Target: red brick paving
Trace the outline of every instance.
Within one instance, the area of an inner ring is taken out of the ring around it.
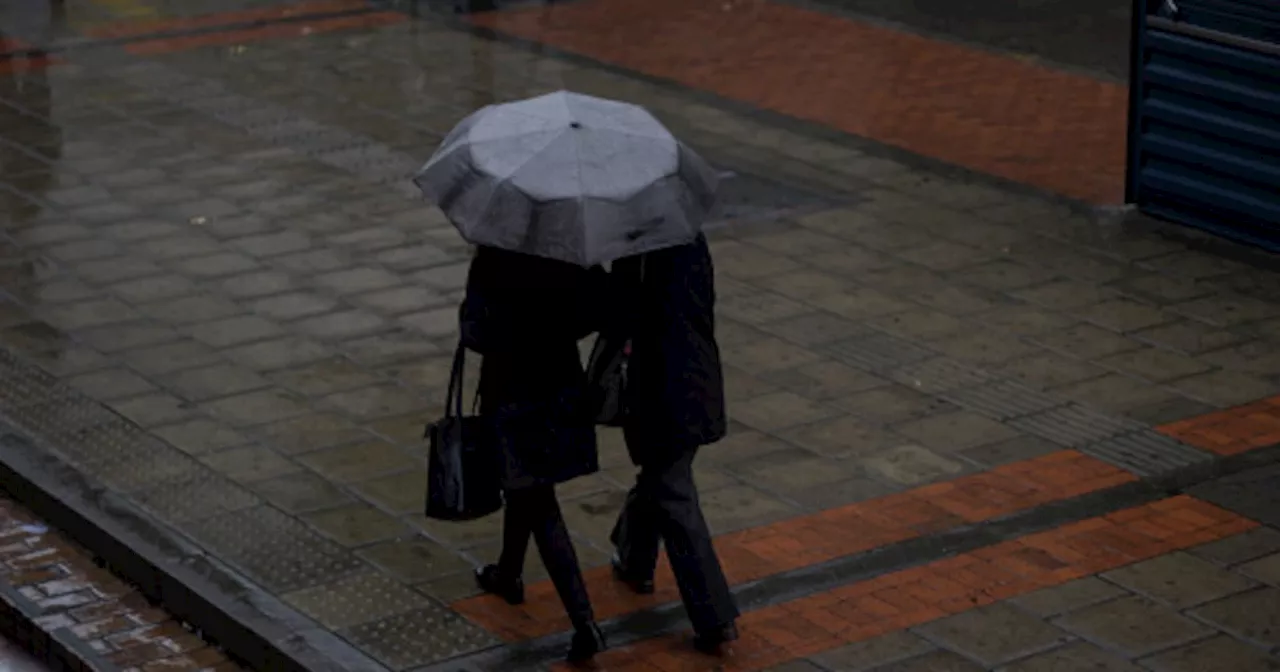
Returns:
[[[1280,444],[1280,395],[1241,406],[1157,427],[1160,432],[1194,446],[1222,455],[1232,455],[1267,446]]]
[[[740,619],[742,638],[723,660],[695,653],[685,636],[665,636],[608,651],[596,658],[596,669],[606,672],[705,672],[718,671],[751,672],[921,624],[999,601],[1182,549],[1232,536],[1256,527],[1256,523],[1185,495],[1060,527],[794,601],[750,612]],[[561,664],[557,670],[574,669]]]
[[[974,475],[717,537],[715,543],[731,584],[738,585],[935,532],[995,518],[1133,481],[1134,475],[1074,451],[1063,451],[1043,457],[1007,465]],[[521,641],[566,630],[569,626],[549,580],[528,586],[526,604],[515,608],[490,595],[456,601],[451,607],[507,641]],[[659,568],[655,595],[637,596],[614,582],[607,567],[588,570],[586,579],[597,616],[602,620],[680,599],[666,563]]]
[[[773,2],[727,4],[721,0],[582,0],[553,6],[473,15],[470,21],[508,35],[536,41],[631,70],[830,127],[964,167],[1094,203],[1120,203],[1123,199],[1128,88],[994,53]]]
[[[44,608],[46,615],[36,618],[36,624],[47,632],[64,627],[94,650],[128,672],[185,672],[198,670],[238,672],[241,668],[184,627],[167,613],[149,604],[142,595],[109,572],[97,566],[89,554],[53,530],[12,500],[0,496],[0,579],[16,589],[27,599]]]

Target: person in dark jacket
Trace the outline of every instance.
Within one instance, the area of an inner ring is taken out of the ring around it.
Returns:
[[[722,439],[726,433],[725,395],[719,351],[714,332],[714,273],[709,248],[701,234],[693,243],[614,261],[611,277],[627,313],[614,327],[630,337],[631,347],[627,369],[623,430],[630,457],[641,469],[613,531],[615,576],[639,594],[652,592],[660,539],[665,546],[683,601],[695,631],[695,646],[711,654],[738,637],[735,623],[739,613],[728,586],[700,505],[691,467],[698,448]]]
[[[596,624],[578,560],[555,495],[554,485],[599,470],[594,425],[582,402],[586,380],[576,342],[595,331],[600,302],[595,297],[607,278],[602,268],[586,269],[562,262],[481,246],[471,261],[460,321],[462,345],[483,355],[478,386],[482,416],[492,419],[501,449],[502,478],[505,503],[501,552],[498,562],[476,571],[479,587],[513,605],[524,602],[523,566],[531,536],[575,630],[569,653],[570,660],[586,660],[605,648],[604,638]]]

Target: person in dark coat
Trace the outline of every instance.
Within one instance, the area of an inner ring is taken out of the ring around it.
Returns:
[[[555,485],[599,470],[594,424],[581,400],[587,383],[576,342],[595,331],[601,303],[595,296],[608,278],[601,268],[585,269],[572,264],[481,246],[471,261],[460,321],[462,345],[483,355],[478,386],[481,416],[492,419],[500,447],[505,505],[501,552],[498,562],[476,571],[479,587],[515,605],[524,602],[523,567],[530,537],[535,541],[542,560],[575,629],[569,653],[570,660],[585,660],[606,647],[597,625],[575,551],[556,499]]]
[[[708,653],[718,652],[722,645],[737,638],[736,621],[739,613],[715,551],[693,478],[692,465],[698,448],[724,438],[727,428],[723,375],[714,329],[714,273],[708,243],[701,234],[693,243],[614,261],[611,276],[626,313],[611,326],[630,337],[623,429],[629,454],[641,469],[613,531],[615,576],[639,593],[652,593],[660,539],[665,546],[681,595],[695,632],[695,646]]]

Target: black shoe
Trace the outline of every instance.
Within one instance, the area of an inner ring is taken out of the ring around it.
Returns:
[[[643,577],[637,576],[629,570],[619,557],[615,555],[612,560],[612,568],[615,579],[625,584],[629,589],[638,594],[643,595],[653,594],[655,591],[655,583],[653,577]]]
[[[496,565],[489,565],[476,570],[476,581],[480,588],[487,593],[499,596],[510,605],[520,605],[525,601],[523,580],[519,578],[509,579],[503,576]]]
[[[696,631],[693,643],[695,649],[702,653],[709,655],[722,655],[726,644],[738,640],[739,634],[735,623],[731,622],[728,624],[704,631]]]
[[[596,623],[592,622],[586,625],[576,628],[566,658],[569,663],[581,663],[591,660],[594,656],[607,648],[607,644],[602,632]]]

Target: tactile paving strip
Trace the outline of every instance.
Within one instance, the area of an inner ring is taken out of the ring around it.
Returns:
[[[1055,442],[1066,447],[1078,447],[1091,444],[1125,433],[1142,429],[1142,425],[1128,421],[1116,419],[1074,404],[1070,404],[1039,413],[1011,420],[1010,425],[1023,431]]]
[[[330,629],[341,629],[391,617],[398,614],[430,606],[430,599],[407,586],[376,572],[365,572],[342,578],[334,582],[294,592],[282,597],[285,601]]]
[[[1198,450],[1189,445],[1147,429],[1111,437],[1098,442],[1080,447],[1080,451],[1142,476],[1150,476],[1209,462],[1213,457],[1210,453]]]
[[[994,419],[1004,421],[1045,411],[1063,405],[1060,401],[1013,382],[1005,381],[997,381],[975,387],[960,388],[941,394],[942,398],[975,411]]]
[[[216,556],[233,564],[251,578],[274,592],[288,592],[333,581],[361,569],[363,565],[337,545],[324,539],[295,519],[269,506],[261,506],[192,522],[185,529]]]
[[[403,670],[474,652],[499,643],[495,638],[480,628],[442,606],[431,605],[425,608],[339,631],[340,635],[384,664],[396,670]]]
[[[862,337],[856,337],[825,346],[825,353],[843,363],[874,373],[887,371],[933,357],[936,353],[923,347],[884,333],[877,333]]]

